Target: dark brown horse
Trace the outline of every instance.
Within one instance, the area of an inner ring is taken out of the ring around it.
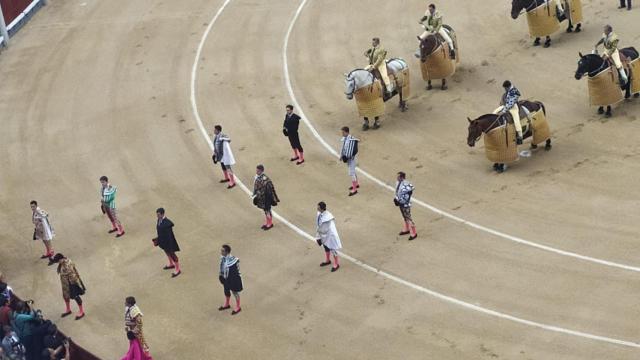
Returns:
[[[436,34],[429,34],[425,39],[420,41],[420,60],[423,64],[427,61],[427,57],[433,53],[444,41]],[[455,37],[455,33],[451,27],[447,25],[442,25],[449,33],[452,39]],[[441,79],[441,90],[447,90],[446,79]],[[433,88],[430,80],[428,80],[426,89],[429,90]],[[457,49],[449,49],[455,53],[457,52]],[[453,41],[456,47],[456,41],[454,39]]]
[[[508,123],[514,123],[511,116],[508,112],[500,115],[496,114],[485,114],[474,120],[468,119],[469,123],[468,130],[468,137],[467,142],[470,147],[474,147],[476,142],[480,140],[481,136],[498,127]],[[533,102],[524,100],[518,102],[521,118],[526,118],[526,113],[521,109],[524,107],[531,113],[541,110],[546,114],[546,110],[543,103],[537,101]],[[494,170],[501,173],[505,170],[505,164],[495,163],[493,165]],[[533,133],[530,127],[523,136],[524,139],[531,137]],[[547,139],[545,145],[545,150],[550,150],[552,146],[551,143],[551,139]],[[531,144],[532,150],[537,148],[537,144]]]

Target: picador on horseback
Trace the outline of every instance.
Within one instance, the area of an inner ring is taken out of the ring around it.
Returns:
[[[516,140],[517,144],[522,144],[523,138],[523,133],[520,118],[518,102],[521,95],[520,91],[508,80],[505,80],[502,85],[505,91],[501,98],[500,107],[496,110],[496,114],[502,115],[508,112],[512,117],[517,135]],[[529,117],[529,113],[525,110],[525,114]]]
[[[429,34],[438,34],[446,41],[449,46],[450,59],[455,59],[455,51],[453,42],[445,27],[443,27],[443,16],[436,8],[435,4],[430,4],[423,17],[418,22],[423,26],[425,30],[422,34],[417,37],[419,42],[421,42],[425,40]],[[415,57],[420,57],[418,52]]]
[[[625,71],[622,64],[618,47],[619,40],[618,35],[614,33],[611,25],[605,25],[603,37],[595,44],[594,53],[598,54],[597,53],[597,49],[599,45],[603,45],[604,49],[603,58],[608,59],[613,62],[618,71],[620,75],[620,84],[623,85],[627,83],[628,79]]]
[[[387,53],[380,43],[380,39],[376,37],[372,39],[372,48],[368,49],[363,55],[369,59],[369,65],[365,67],[365,70],[372,72],[375,76],[383,81],[387,95],[390,96],[393,91],[393,86],[389,79],[387,71],[386,59]]]

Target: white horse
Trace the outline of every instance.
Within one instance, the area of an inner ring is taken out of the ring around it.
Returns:
[[[408,65],[404,59],[395,58],[386,61],[388,73],[394,84],[394,90],[390,96],[385,96],[383,91],[382,97],[385,102],[397,94],[399,95],[399,106],[402,112],[406,111],[408,107],[402,93],[403,86],[408,79],[404,78],[403,70],[407,69]],[[345,95],[348,100],[352,100],[355,92],[362,88],[369,86],[375,81],[375,77],[373,73],[363,69],[356,69],[345,75]],[[366,116],[364,119],[363,130],[369,129],[369,120]],[[374,118],[374,128],[379,128],[379,117]]]

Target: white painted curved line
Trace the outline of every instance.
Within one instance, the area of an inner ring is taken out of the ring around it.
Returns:
[[[496,236],[507,240],[564,256],[570,257],[610,267],[622,269],[635,272],[640,272],[640,267],[633,266],[588,256],[556,248],[531,241],[501,232],[464,219],[436,207],[414,197],[413,202],[433,212],[456,222]],[[290,24],[285,37],[283,48],[283,69],[286,86],[293,105],[295,106],[303,121],[316,139],[320,142],[329,153],[337,157],[339,156],[336,150],[328,144],[311,123],[308,116],[306,116],[294,93],[288,65],[288,45],[290,36],[299,16],[308,0],[303,0],[300,4]],[[361,168],[357,166],[357,171],[371,181],[380,186],[395,193],[395,188],[382,181]]]
[[[342,257],[364,269],[397,283],[447,302],[475,311],[528,326],[573,336],[629,347],[640,348],[640,343],[617,339],[583,332],[545,324],[525,319],[472,304],[443,294],[393,275],[346,254],[341,252]],[[192,111],[198,126],[211,151],[213,151],[214,146],[208,134],[198,111],[196,95],[196,84],[198,65],[205,42],[213,26],[220,15],[232,0],[226,0],[221,6],[207,27],[198,46],[191,73],[190,87]],[[299,235],[308,240],[315,241],[314,237],[301,229],[277,213],[273,212],[274,217]],[[252,191],[238,178],[237,184],[246,194],[251,195]],[[297,17],[307,0],[304,0],[296,13]],[[293,25],[294,19],[287,34],[287,39]]]

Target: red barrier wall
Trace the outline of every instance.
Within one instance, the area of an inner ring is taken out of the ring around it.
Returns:
[[[8,25],[30,5],[33,0],[0,0],[0,5],[2,8],[3,13],[5,22]]]

